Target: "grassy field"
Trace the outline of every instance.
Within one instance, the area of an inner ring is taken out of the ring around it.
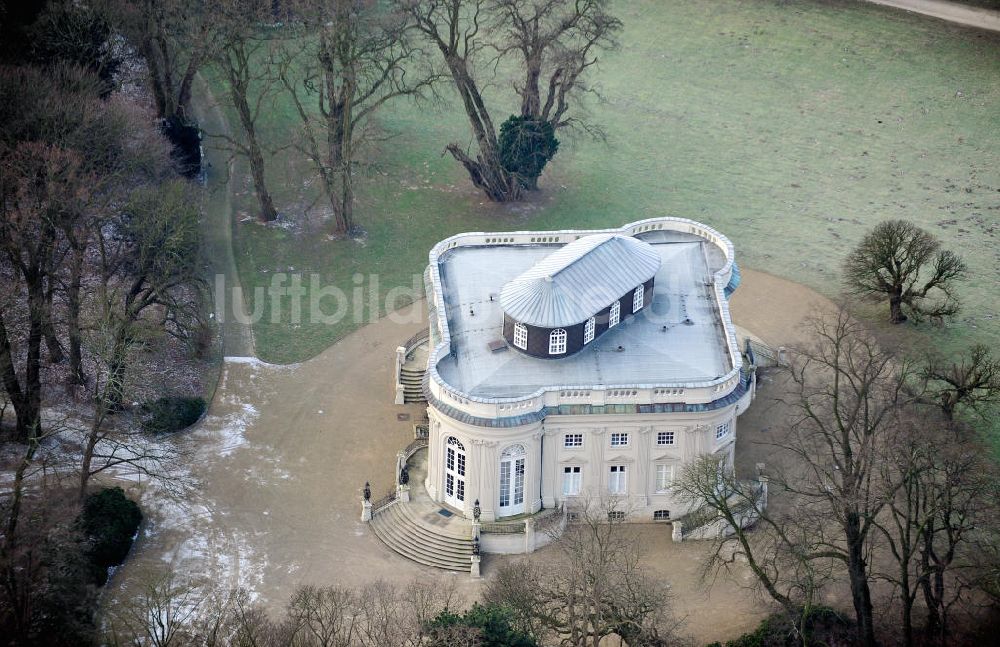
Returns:
[[[275,156],[270,170],[278,205],[294,224],[286,229],[239,222],[236,232],[237,263],[245,288],[268,286],[275,271],[315,272],[350,292],[355,273],[378,274],[381,291],[410,283],[426,264],[427,250],[438,240],[461,231],[611,226],[654,215],[684,215],[713,225],[734,240],[740,264],[797,280],[833,297],[838,294],[840,260],[872,224],[885,218],[908,218],[928,229],[965,257],[971,272],[960,293],[966,305],[957,320],[944,329],[906,325],[911,343],[954,350],[972,339],[1000,345],[1000,309],[996,292],[1000,278],[1000,35],[970,30],[864,3],[755,0],[628,0],[616,4],[625,25],[620,51],[606,55],[594,79],[606,100],[588,104],[590,119],[608,131],[607,143],[569,136],[542,180],[542,190],[525,204],[491,205],[472,189],[458,165],[440,154],[447,141],[469,141],[467,126],[457,102],[418,106],[400,101],[381,113],[381,126],[393,137],[370,154],[379,169],[359,179],[358,221],[368,234],[363,240],[330,241],[319,208],[305,209],[317,199],[307,166],[288,150]],[[337,325],[291,323],[285,302],[276,314],[267,305],[255,332],[258,355],[269,362],[292,362],[313,356],[358,325],[352,317]],[[288,143],[296,124],[288,105],[278,104],[263,129],[272,144]],[[511,96],[502,78],[491,90],[490,103],[501,107]],[[253,214],[253,196],[247,191],[237,199],[241,210]],[[493,117],[500,122],[509,111],[496,107]]]

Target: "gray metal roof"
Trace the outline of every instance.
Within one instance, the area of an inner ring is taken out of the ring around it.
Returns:
[[[581,323],[610,305],[614,301],[655,275],[661,266],[661,255],[648,244],[630,236],[605,233],[581,237],[549,255],[503,287],[500,294],[500,305],[507,314],[518,322],[544,328],[557,328]]]
[[[662,385],[690,387],[720,379],[734,369],[727,352],[727,330],[712,281],[713,269],[705,250],[710,245],[697,236],[677,236],[649,245],[661,260],[661,268],[655,277],[654,295],[637,317],[629,317],[575,354],[556,360],[540,360],[515,351],[492,352],[487,343],[500,338],[503,319],[500,303],[490,298],[503,284],[551,256],[552,246],[532,245],[463,246],[449,250],[437,263],[441,279],[442,310],[446,313],[450,338],[450,352],[431,360],[442,382],[463,395],[475,398],[526,398],[545,388],[600,388],[604,385],[627,386]]]

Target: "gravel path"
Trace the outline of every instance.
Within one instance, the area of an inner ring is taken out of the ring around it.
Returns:
[[[1000,11],[941,0],[866,0],[873,3],[893,7],[955,23],[987,30],[1000,32]]]
[[[230,158],[229,153],[218,149],[208,137],[203,143],[205,156],[206,192],[204,235],[205,252],[214,276],[210,287],[215,295],[218,291],[217,286],[221,280],[225,302],[216,304],[216,315],[220,320],[224,356],[255,357],[252,325],[239,321],[235,315],[232,297],[241,286],[232,246],[233,212],[232,204],[233,180],[242,161]],[[193,106],[195,117],[207,133],[232,134],[224,113],[215,100],[207,83],[199,75],[197,82],[199,86]]]
[[[281,609],[296,586],[306,583],[356,585],[376,579],[440,578],[469,601],[478,595],[481,582],[420,567],[385,548],[359,520],[359,489],[367,479],[378,497],[391,483],[396,451],[412,440],[412,422],[424,413],[421,405],[392,405],[392,350],[426,324],[421,301],[404,322],[387,317],[354,332],[313,359],[297,365],[276,366],[249,359],[227,359],[216,397],[205,420],[184,435],[196,447],[189,461],[189,476],[198,481],[197,489],[183,506],[146,491],[143,503],[149,514],[134,553],[109,586],[110,601],[129,594],[140,582],[170,566],[183,576],[203,578],[208,587],[245,586],[271,609]],[[642,531],[648,569],[671,583],[677,612],[688,619],[686,629],[701,643],[730,638],[754,626],[769,610],[741,586],[752,582],[748,574],[738,582],[719,580],[709,589],[700,578],[702,543],[672,544],[667,526],[648,525]],[[743,283],[731,301],[735,322],[774,346],[791,344],[800,339],[799,323],[810,313],[830,307],[830,302],[803,286],[752,270],[743,270]],[[754,453],[749,444],[757,431],[768,424],[766,412],[753,409],[742,419],[738,452]],[[486,577],[503,557],[487,557],[483,564]],[[398,414],[409,414],[410,420],[398,420]]]

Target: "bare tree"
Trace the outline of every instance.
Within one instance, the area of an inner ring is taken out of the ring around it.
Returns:
[[[793,501],[784,501],[778,510],[767,508],[767,494],[760,482],[738,479],[734,470],[720,468],[718,457],[706,454],[687,465],[673,486],[674,493],[696,513],[722,523],[722,530],[710,543],[704,574],[711,577],[720,571],[730,573],[737,564],[744,562],[755,576],[755,586],[780,605],[796,632],[799,643],[805,645],[810,640],[810,617],[818,604],[820,593],[832,578],[824,531],[810,523],[802,523]]]
[[[568,525],[563,535],[555,543],[560,556],[557,560],[516,562],[501,566],[496,576],[487,583],[484,601],[511,609],[518,626],[541,644],[555,644],[577,647],[598,647],[606,637],[618,635],[630,645],[664,645],[683,640],[679,632],[680,623],[670,615],[668,590],[663,585],[649,577],[640,569],[638,544],[625,520],[627,512],[616,498],[581,506],[578,521]]]
[[[108,605],[108,612],[105,616],[107,642],[113,645],[147,645],[153,647],[178,647],[195,644],[194,628],[197,614],[205,610],[201,608],[207,601],[194,582],[182,580],[171,570],[153,575],[139,583],[138,590],[131,592],[127,598]],[[219,618],[224,617],[224,609],[211,609],[210,615]]]
[[[877,519],[887,505],[887,495],[877,473],[888,443],[892,442],[899,410],[911,400],[905,389],[911,371],[908,364],[881,348],[873,336],[842,308],[835,314],[816,319],[810,328],[816,346],[795,353],[790,371],[792,390],[787,403],[791,409],[789,434],[778,445],[793,459],[787,473],[777,473],[772,480],[795,498],[798,514],[815,520],[817,529],[828,525],[837,532],[828,534],[826,554],[846,566],[860,639],[866,645],[875,645],[875,631],[870,582],[871,571],[870,554]]]
[[[13,477],[0,498],[0,617],[0,633],[13,644],[43,644],[56,638],[69,641],[89,639],[88,615],[93,592],[87,590],[84,559],[76,520],[79,508],[74,498],[61,493],[57,465],[41,451],[48,440],[65,431],[66,419],[49,420],[45,428],[27,441],[17,461]]]
[[[954,291],[954,282],[965,274],[966,266],[959,256],[949,250],[940,250],[940,242],[933,236],[906,220],[889,220],[881,223],[868,232],[844,263],[845,280],[848,290],[861,296],[876,299],[889,299],[891,323],[901,323],[907,320],[904,308],[913,316],[943,317],[955,314],[960,306]]]
[[[188,453],[182,442],[176,439],[165,440],[151,437],[132,416],[121,412],[121,400],[128,394],[138,378],[133,370],[141,345],[135,332],[124,332],[136,326],[114,319],[94,322],[94,329],[88,336],[88,351],[95,361],[95,368],[88,392],[92,405],[89,426],[82,430],[81,455],[78,471],[78,496],[81,502],[86,498],[91,478],[106,472],[115,473],[125,471],[155,479],[159,484],[163,495],[182,497],[188,493],[189,480],[180,476],[177,469]],[[117,313],[106,311],[106,316],[115,317]]]
[[[40,432],[42,380],[41,345],[51,321],[49,290],[54,278],[58,246],[57,212],[73,200],[77,192],[85,190],[85,181],[81,176],[79,155],[41,142],[20,144],[12,153],[0,157],[0,245],[4,258],[23,284],[27,301],[28,330],[23,361],[15,359],[14,343],[7,328],[7,313],[0,313],[0,370],[4,386],[16,413],[16,436],[23,441]],[[23,364],[23,379],[17,375],[17,363]]]
[[[411,17],[416,27],[427,41],[441,53],[454,83],[469,121],[478,151],[473,159],[458,143],[449,143],[445,150],[466,169],[474,186],[482,190],[490,200],[499,202],[514,201],[521,197],[522,187],[502,164],[496,129],[475,76],[475,68],[478,60],[490,46],[484,35],[491,0],[397,0],[399,7]]]
[[[107,641],[112,644],[149,645],[172,647],[229,645],[243,647],[419,647],[427,645],[429,622],[453,603],[453,589],[432,578],[415,581],[403,586],[377,581],[359,588],[301,586],[293,593],[283,617],[274,619],[242,588],[223,595],[204,591],[205,582],[181,581],[168,571],[151,579],[138,594],[114,607],[108,616]],[[439,642],[434,644],[457,646],[455,642]]]
[[[412,25],[404,13],[390,12],[362,0],[301,0],[299,19],[305,31],[302,38],[287,41],[275,63],[282,84],[293,103],[302,125],[300,149],[313,164],[333,213],[335,235],[346,235],[354,232],[354,175],[359,165],[359,150],[370,135],[371,119],[386,102],[398,97],[419,97],[431,84],[437,76],[419,71],[419,51],[410,40]]]
[[[977,410],[983,406],[1000,401],[1000,359],[994,357],[990,347],[978,343],[952,361],[937,355],[930,355],[920,373],[928,384],[929,395],[936,401],[941,410],[948,419],[954,418],[957,408],[963,404]]]
[[[196,0],[142,0],[135,2],[124,0],[105,0],[105,9],[109,20],[120,29],[146,62],[149,85],[158,114],[162,118],[186,124],[189,117],[189,109],[195,76],[207,59],[212,48],[216,43],[213,31],[214,27],[207,5]]]
[[[574,123],[584,124],[569,114],[574,96],[588,89],[583,74],[597,63],[597,53],[614,47],[621,22],[607,11],[607,3],[602,0],[395,0],[398,5],[411,16],[425,39],[441,53],[466,112],[477,148],[473,156],[457,143],[450,143],[444,149],[465,168],[475,186],[483,191],[490,200],[501,202],[521,199],[523,189],[534,189],[544,165],[557,149],[554,131]],[[509,119],[503,127],[516,131],[501,139],[483,96],[481,81],[477,79],[477,66],[496,65],[510,55],[517,55],[524,81],[514,86],[520,100],[522,116]]]
[[[222,72],[228,87],[229,102],[237,113],[243,136],[235,137],[220,132],[209,135],[223,140],[232,152],[245,158],[249,165],[260,210],[259,219],[265,223],[275,220],[277,215],[265,177],[265,165],[263,150],[257,130],[262,109],[267,109],[276,89],[277,79],[268,64],[271,47],[271,35],[262,32],[262,25],[273,4],[262,0],[247,2],[240,0],[224,0],[213,7],[213,16],[219,32],[219,44],[211,60]]]
[[[140,340],[143,333],[153,327],[186,342],[200,323],[203,281],[201,266],[200,208],[189,187],[181,181],[166,182],[155,189],[142,188],[134,192],[129,202],[115,220],[100,236],[101,276],[99,298],[102,323],[111,325],[114,350],[106,355],[110,359],[108,385],[119,389],[124,383],[126,348]],[[124,394],[119,390],[110,394],[108,403],[114,408],[119,408]]]
[[[497,46],[500,56],[516,52],[524,79],[514,87],[521,100],[521,116],[550,123],[557,130],[576,124],[588,127],[571,114],[571,101],[578,94],[590,91],[584,76],[587,70],[597,64],[599,53],[615,49],[618,45],[616,38],[622,27],[622,21],[609,13],[607,0],[494,0],[491,10],[495,17],[494,29],[497,35]]]
[[[950,630],[950,616],[954,607],[968,598],[966,593],[975,580],[979,557],[983,552],[979,540],[996,527],[995,485],[996,467],[986,447],[968,430],[921,405],[907,410],[894,442],[888,444],[877,474],[887,492],[885,512],[875,521],[889,550],[888,569],[875,572],[895,586],[901,602],[901,621],[903,645],[916,644],[914,613],[917,600],[922,598],[927,615],[924,637],[943,645]]]

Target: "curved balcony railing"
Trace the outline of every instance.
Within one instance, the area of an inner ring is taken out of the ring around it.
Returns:
[[[710,403],[723,396],[722,390],[730,391],[738,384],[741,355],[729,310],[727,289],[739,284],[739,270],[735,267],[733,245],[724,235],[708,226],[687,218],[661,217],[634,222],[621,227],[603,230],[569,230],[550,232],[530,232],[466,233],[457,235],[440,242],[430,251],[427,275],[429,308],[434,320],[431,325],[438,331],[428,364],[426,390],[434,399],[468,415],[484,419],[514,418],[541,414],[546,407],[558,406],[559,391],[579,389],[579,385],[548,386],[531,394],[515,398],[498,398],[469,395],[451,386],[437,370],[437,363],[451,352],[452,341],[442,289],[439,261],[444,254],[457,247],[468,246],[554,244],[570,242],[580,236],[598,233],[617,233],[631,236],[657,230],[678,231],[695,235],[718,247],[724,254],[725,264],[713,274],[713,283],[716,305],[725,330],[731,370],[718,379],[685,385],[687,402]],[[588,388],[594,393],[623,388],[635,388],[639,399],[646,398],[646,403],[655,402],[656,390],[679,385],[594,385]]]

